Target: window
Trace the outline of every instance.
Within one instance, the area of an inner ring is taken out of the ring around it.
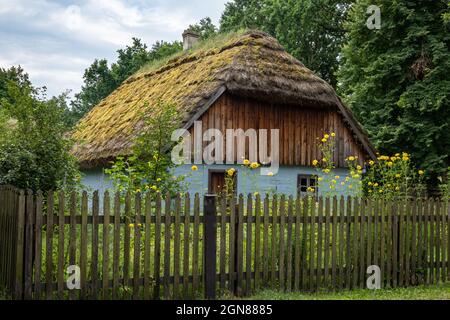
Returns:
[[[211,194],[221,194],[224,190],[225,186],[226,172],[225,170],[216,170],[213,169],[209,170],[208,192]],[[233,183],[233,188],[236,193],[237,179],[237,172],[234,176]]]
[[[314,188],[314,193],[317,193],[318,189],[317,188],[317,176],[313,175],[298,175],[297,184],[297,192],[301,194],[305,194],[308,192],[308,188]]]

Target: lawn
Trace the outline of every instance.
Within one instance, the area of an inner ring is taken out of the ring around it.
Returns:
[[[298,293],[284,293],[270,290],[262,291],[248,299],[261,300],[450,300],[450,283],[430,286],[423,286],[404,288],[374,290],[359,290],[338,292]]]

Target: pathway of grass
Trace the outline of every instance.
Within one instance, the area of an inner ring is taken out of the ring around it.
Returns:
[[[423,286],[404,288],[373,290],[361,290],[338,292],[340,293],[321,292],[308,294],[302,293],[283,293],[269,290],[263,291],[249,298],[249,299],[262,300],[450,300],[450,283],[431,286]]]

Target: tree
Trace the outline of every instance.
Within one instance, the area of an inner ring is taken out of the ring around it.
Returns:
[[[449,26],[444,24],[442,16],[447,8],[447,1],[396,1],[380,0],[376,1],[360,0],[351,8],[346,26],[348,33],[346,44],[343,49],[341,67],[339,73],[339,90],[351,108],[367,130],[378,149],[385,154],[405,151],[412,154],[412,160],[434,178],[449,166],[450,134],[450,79]],[[368,18],[367,9],[372,3],[381,7],[381,30],[369,30],[365,24]]]
[[[200,20],[199,23],[192,25],[189,26],[188,30],[192,31],[198,34],[202,40],[208,39],[209,38],[214,35],[218,32],[217,28],[212,22],[210,17],[207,17]]]
[[[109,67],[107,59],[96,59],[90,67],[86,69],[83,77],[84,83],[80,92],[75,95],[75,99],[70,103],[73,111],[73,118],[75,121],[81,118],[103,99],[105,98],[117,88],[121,85],[123,81],[133,74],[146,64],[152,61],[160,59],[171,55],[182,50],[182,44],[177,41],[171,43],[162,41],[158,41],[153,45],[151,50],[137,38],[132,38],[133,42],[131,46],[127,46],[123,49],[118,49],[118,60]]]
[[[33,89],[29,87],[21,87],[16,83],[12,82],[7,85],[7,94],[10,99],[1,99],[1,114],[0,121],[3,120],[0,125],[4,131],[0,136],[0,184],[10,184],[20,188],[46,191],[60,188],[76,186],[79,176],[75,159],[70,154],[72,143],[65,135],[67,128],[64,121],[64,112],[56,98],[47,101],[42,98],[45,94],[45,89]]]
[[[277,38],[287,51],[332,85],[336,87],[336,78],[335,73],[339,66],[338,60],[345,33],[343,25],[351,0],[346,0],[239,0],[235,0],[226,4],[225,10],[221,18],[221,31],[229,31],[244,28],[256,28],[266,32]]]
[[[127,157],[119,156],[112,164],[111,168],[105,170],[112,180],[116,189],[120,191],[131,191],[145,193],[149,191],[166,193],[167,192],[175,193],[181,191],[183,176],[174,177],[171,171],[175,166],[171,158],[171,154],[168,146],[173,144],[171,137],[174,130],[178,128],[179,122],[179,116],[175,107],[173,104],[159,101],[153,106],[145,105],[143,113],[144,130],[136,137],[131,155]],[[159,110],[156,115],[153,110]]]
[[[8,69],[0,68],[0,101],[3,99],[7,99],[7,101],[11,102],[11,97],[9,97],[8,89],[8,85],[12,83],[16,84],[19,89],[22,90],[32,88],[32,85],[29,79],[28,75],[21,66],[17,67],[13,66]]]

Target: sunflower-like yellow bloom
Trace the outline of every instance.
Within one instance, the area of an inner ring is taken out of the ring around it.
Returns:
[[[192,171],[197,171],[198,169],[199,168],[195,165],[194,164],[191,168]]]

